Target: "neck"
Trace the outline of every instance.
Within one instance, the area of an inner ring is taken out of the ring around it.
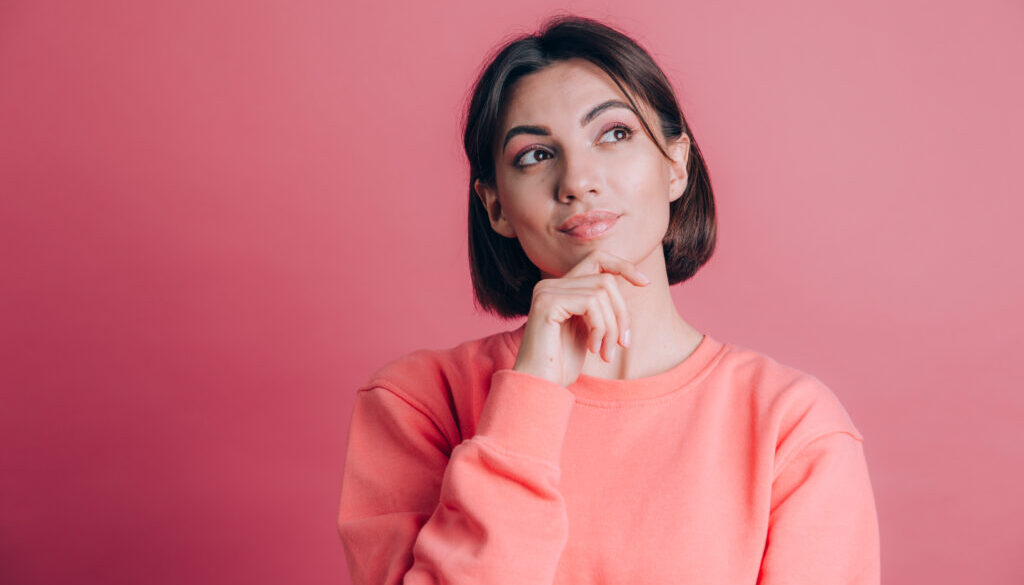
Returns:
[[[617,350],[611,363],[604,361],[599,354],[588,353],[581,372],[590,376],[608,379],[630,379],[649,376],[666,371],[686,358],[700,342],[702,334],[687,323],[679,313],[671,296],[662,250],[660,246],[637,266],[652,282],[647,286],[636,286],[619,276],[617,280],[631,320],[630,329],[630,346],[625,348],[616,344]]]

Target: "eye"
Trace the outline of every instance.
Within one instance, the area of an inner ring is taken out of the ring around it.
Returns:
[[[537,148],[533,148],[522,153],[513,160],[513,165],[519,168],[523,168],[537,164],[552,157],[552,153],[544,149]],[[634,130],[622,123],[616,123],[605,131],[601,136],[615,135],[616,139],[608,141],[599,139],[599,143],[609,142],[613,143],[627,141],[634,135]],[[534,162],[528,162],[524,163],[530,156],[534,152]]]
[[[602,137],[606,136],[610,134],[619,132],[624,133],[622,137],[611,142],[620,142],[629,139],[633,134],[634,130],[623,124],[619,123],[610,128],[602,134]],[[604,139],[598,142],[605,142]]]
[[[524,152],[517,157],[513,163],[516,166],[520,168],[530,166],[546,159],[544,158],[536,158],[539,156],[544,155],[548,157],[552,156],[550,152],[542,149],[535,148]],[[533,162],[528,164],[522,164],[524,160],[528,159],[531,153],[537,153],[534,157],[537,162]]]

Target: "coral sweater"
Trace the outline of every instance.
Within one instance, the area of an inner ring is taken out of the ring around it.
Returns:
[[[582,375],[568,387],[511,369],[526,325],[442,350],[420,349],[382,366],[358,389],[346,447],[338,526],[352,584],[530,584],[801,585],[876,584],[880,582],[879,526],[861,435],[834,393],[818,379],[754,351],[718,341],[705,334],[697,349],[672,369],[646,378],[615,380]]]

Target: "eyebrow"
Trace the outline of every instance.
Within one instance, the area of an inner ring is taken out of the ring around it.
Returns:
[[[615,99],[611,99],[597,105],[590,110],[580,119],[579,123],[581,127],[585,126],[601,113],[606,110],[612,108],[625,108],[637,114],[634,108],[629,104],[620,100]],[[546,136],[550,136],[550,130],[544,126],[530,125],[520,125],[510,129],[505,136],[502,148],[503,152],[509,141],[518,134],[526,134]]]

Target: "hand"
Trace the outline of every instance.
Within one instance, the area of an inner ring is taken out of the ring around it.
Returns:
[[[646,287],[650,282],[633,263],[600,249],[595,249],[562,277],[539,280],[534,288],[529,315],[513,369],[544,378],[565,386],[575,382],[580,373],[588,350],[601,355],[606,361],[612,362],[617,344],[628,348],[630,319],[615,275],[621,276],[630,284]]]

